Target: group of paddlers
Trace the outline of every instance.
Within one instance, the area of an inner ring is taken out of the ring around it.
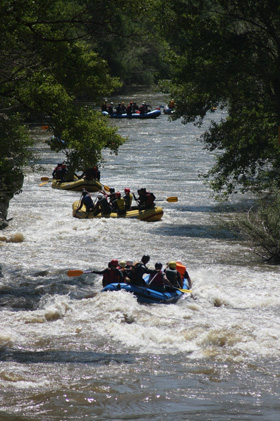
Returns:
[[[58,163],[56,167],[54,169],[52,173],[52,177],[57,180],[62,181],[73,181],[73,174],[70,174],[65,163]],[[100,181],[100,172],[97,166],[95,166],[85,169],[81,175],[74,174],[77,180],[82,178],[86,180],[95,180]]]
[[[110,188],[108,194],[104,191],[100,191],[97,195],[95,203],[93,201],[91,196],[88,191],[84,189],[81,197],[80,204],[76,211],[77,213],[84,205],[87,212],[93,212],[94,216],[96,216],[100,214],[107,215],[115,211],[119,216],[124,216],[127,211],[137,209],[142,210],[147,209],[151,209],[155,207],[155,195],[151,192],[146,190],[146,188],[142,188],[138,190],[138,197],[127,188],[124,189],[124,195],[122,196],[121,192],[117,191],[117,193],[114,188]],[[132,206],[132,202],[133,198],[137,204],[136,206]]]
[[[192,283],[185,266],[181,262],[169,261],[166,265],[166,269],[162,269],[163,265],[159,262],[155,263],[154,269],[147,268],[147,264],[150,260],[150,256],[144,255],[140,262],[124,261],[118,261],[117,259],[113,259],[108,263],[108,267],[101,271],[93,270],[92,273],[103,275],[102,284],[104,287],[112,283],[122,283],[124,282],[130,284],[155,290],[159,292],[174,291],[174,289],[182,289],[184,278],[188,283],[188,288],[191,288]],[[142,278],[146,274],[150,275],[147,282]]]
[[[125,102],[119,103],[118,103],[115,107],[113,102],[109,103],[108,105],[106,100],[105,100],[101,107],[101,110],[104,111],[108,112],[110,114],[119,114],[117,115],[123,114],[132,115],[130,114],[137,113],[144,114],[150,111],[152,107],[149,105],[144,101],[142,103],[139,107],[136,102],[130,101],[130,102],[126,107],[124,103]]]

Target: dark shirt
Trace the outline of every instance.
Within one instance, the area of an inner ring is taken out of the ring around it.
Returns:
[[[139,286],[147,286],[146,282],[144,281],[143,276],[146,272],[147,273],[149,274],[153,272],[153,270],[148,269],[146,265],[142,262],[136,263],[138,264],[133,265],[132,269],[130,273],[130,283]]]

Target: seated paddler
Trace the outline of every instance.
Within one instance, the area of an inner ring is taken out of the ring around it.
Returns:
[[[90,195],[87,190],[83,189],[81,198],[80,202],[80,206],[77,208],[76,212],[77,212],[81,209],[84,204],[87,212],[90,212],[94,210],[94,204],[92,199]]]

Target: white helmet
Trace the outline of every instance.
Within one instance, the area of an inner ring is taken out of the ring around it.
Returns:
[[[97,196],[98,199],[102,199],[103,198],[103,194],[101,193],[100,192]]]

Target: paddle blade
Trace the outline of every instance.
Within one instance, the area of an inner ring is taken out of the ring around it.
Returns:
[[[41,186],[42,186],[48,183],[48,181],[46,181],[40,184],[38,185]]]
[[[103,186],[105,191],[109,192],[110,190],[110,188],[108,186],[104,185]]]
[[[192,290],[184,289],[179,289],[181,292],[186,293],[192,293]]]
[[[84,274],[84,271],[80,270],[68,270],[67,274],[69,277],[73,277],[80,276]]]
[[[51,179],[48,177],[41,177],[41,181],[48,181]]]
[[[168,197],[166,200],[166,201],[171,202],[177,202],[178,201],[178,197]]]

